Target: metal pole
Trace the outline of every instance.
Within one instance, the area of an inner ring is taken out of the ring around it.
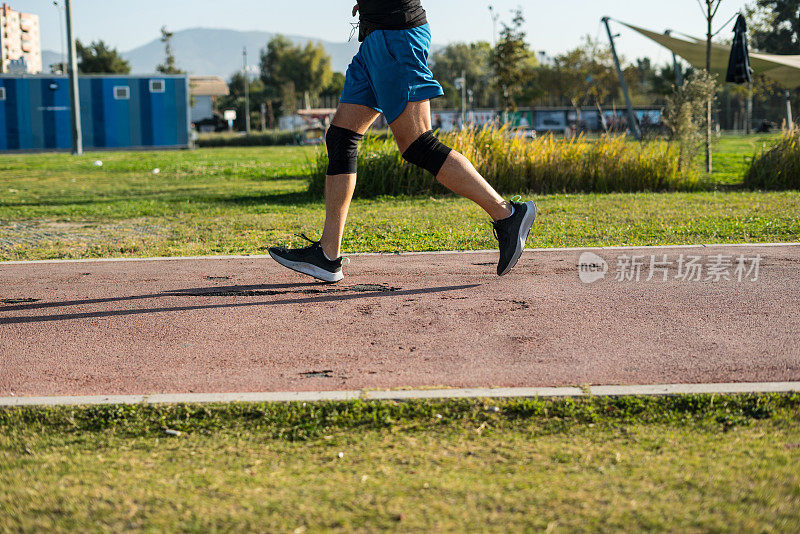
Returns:
[[[712,123],[712,98],[707,99],[706,106],[706,118],[705,147],[705,155],[706,171],[709,175],[713,169],[711,147]],[[706,53],[706,71],[709,76],[711,75],[711,67],[712,39],[713,35],[712,30],[712,22],[713,18],[712,9],[713,0],[705,0],[707,8],[707,30]]]
[[[753,91],[752,82],[748,82],[748,92],[746,104],[746,109],[745,118],[746,122],[745,127],[745,134],[747,135],[751,134],[752,122],[753,98]]]
[[[463,130],[466,126],[466,74],[465,70],[462,70],[462,76],[461,78],[462,82],[461,86],[462,91],[461,114],[461,126]]]
[[[61,52],[60,61],[60,73],[63,74],[67,67],[66,62],[66,53],[64,37],[64,15],[62,7],[57,0],[52,3],[57,8],[59,15],[59,30]]]
[[[261,132],[266,131],[266,104],[261,102],[260,107],[260,120]]]
[[[245,100],[245,107],[244,111],[245,117],[245,126],[246,134],[250,135],[251,131],[250,110],[249,83],[249,77],[247,67],[247,50],[245,46],[243,49],[243,70],[244,78]]]
[[[635,139],[640,140],[641,138],[641,133],[639,128],[638,121],[633,109],[626,81],[625,81],[616,49],[613,35],[610,29],[609,21],[609,17],[604,17],[600,20],[605,24],[611,47],[613,57],[623,93],[626,101],[627,111],[629,119],[631,131]]]
[[[497,23],[499,16],[495,11],[493,6],[489,5],[488,7],[492,21],[493,29],[492,47],[494,48],[496,46],[497,38]]]
[[[789,130],[793,127],[793,121],[791,101],[791,94],[789,90],[786,90],[785,93],[786,117],[786,125]]]
[[[68,67],[71,103],[72,133],[72,139],[73,143],[72,152],[73,155],[81,155],[83,151],[80,111],[78,75],[75,40],[73,35],[72,20],[71,0],[66,0],[65,5],[69,63]]]
[[[672,53],[673,59],[673,66],[675,72],[676,84],[677,87],[681,87],[683,84],[683,77],[681,68],[678,62],[676,54],[674,52]]]
[[[492,21],[493,28],[492,45],[492,49],[496,51],[497,43],[497,23],[499,19],[499,13],[498,15],[491,4],[488,7]],[[499,94],[495,91],[493,94],[493,103],[496,111],[499,106]]]
[[[676,54],[672,51],[674,73],[677,87],[681,87],[683,84],[683,79],[682,70],[678,62]],[[666,30],[664,35],[670,36],[672,31],[673,30]]]

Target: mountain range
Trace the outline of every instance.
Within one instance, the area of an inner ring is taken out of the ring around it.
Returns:
[[[242,51],[245,46],[248,52],[248,65],[259,65],[260,52],[277,33],[253,31],[246,32],[224,29],[194,28],[174,32],[172,43],[178,67],[192,74],[201,75],[217,75],[227,80],[233,73],[242,68]],[[122,57],[130,62],[133,74],[149,74],[155,72],[156,65],[162,63],[164,58],[164,46],[158,38],[143,45],[126,52],[121,52]],[[344,73],[352,57],[357,51],[359,44],[355,38],[349,42],[332,42],[310,37],[286,35],[293,43],[304,46],[310,41],[321,43],[331,58],[333,71]],[[50,65],[61,61],[61,53],[51,51],[43,51],[43,62],[46,72]]]

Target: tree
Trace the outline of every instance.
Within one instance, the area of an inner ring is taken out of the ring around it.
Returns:
[[[234,128],[241,130],[245,129],[245,93],[244,89],[245,85],[245,77],[242,71],[237,71],[232,76],[229,82],[229,95],[223,96],[216,99],[215,104],[215,109],[219,112],[229,109],[235,109],[237,112],[237,118],[234,123]],[[260,79],[251,79],[249,82],[250,104],[249,112],[251,117],[259,112],[261,104],[267,102],[264,82]]]
[[[166,26],[162,26],[161,31],[161,41],[165,46],[165,58],[164,62],[156,67],[156,71],[163,74],[182,74],[185,72],[179,69],[176,64],[176,60],[173,52],[171,42],[174,33],[168,31]]]
[[[676,74],[674,65],[670,64],[662,66],[656,70],[652,79],[652,90],[655,95],[663,96],[670,95],[673,90],[673,86],[676,85]],[[694,68],[690,66],[686,67],[682,64],[678,62],[678,68],[681,74],[681,79],[686,79],[695,72]]]
[[[769,53],[780,54],[800,54],[800,0],[756,0],[746,7],[745,11],[748,22],[751,45],[754,49]]]
[[[766,53],[791,55],[800,54],[800,0],[753,0],[745,8],[745,14],[748,24],[749,41],[752,49]],[[773,113],[777,116],[782,116],[785,110],[784,89],[777,84],[768,80],[761,75],[756,75],[753,79],[753,95],[756,102],[761,102],[772,108]],[[796,96],[794,106],[798,105],[799,100]],[[734,96],[741,98],[733,89]],[[773,99],[772,105],[767,103]]]
[[[236,71],[231,77],[228,84],[229,90],[229,95],[236,98],[245,96],[245,77],[243,71]],[[249,82],[249,88],[251,95],[255,92],[259,92],[259,89],[263,90],[263,82],[259,79],[251,79]]]
[[[442,85],[445,90],[445,98],[442,107],[461,107],[461,95],[455,88],[454,80],[462,76],[462,72],[466,74],[467,88],[472,91],[474,102],[477,107],[490,106],[491,92],[491,73],[492,49],[489,43],[483,41],[472,43],[459,43],[451,44],[433,54],[431,59],[434,76]]]
[[[677,142],[679,149],[679,164],[682,169],[687,169],[692,165],[700,147],[700,141],[703,137],[702,132],[707,129],[706,103],[714,98],[716,91],[716,79],[706,71],[701,70],[690,75],[681,87],[675,87],[673,93],[667,100],[662,119],[669,130],[671,140]]]
[[[586,35],[581,45],[555,58],[555,80],[558,85],[559,92],[567,97],[572,105],[576,110],[579,123],[581,106],[588,104],[594,104],[598,106],[606,100],[609,95],[616,94],[619,90],[619,83],[615,74],[612,55],[609,47],[601,46],[599,42]]]
[[[331,107],[336,107],[335,102],[338,102],[338,100],[342,94],[345,82],[345,75],[339,72],[333,72],[331,82],[320,92],[320,97],[328,100],[329,104],[323,104],[323,106],[327,105]]]
[[[516,109],[515,97],[521,93],[525,80],[532,75],[532,70],[537,64],[537,60],[525,41],[526,34],[522,29],[525,19],[521,8],[517,8],[513,13],[511,25],[503,24],[500,38],[493,52],[492,59],[492,65],[495,77],[495,85],[503,96],[503,105],[505,109],[510,111]]]
[[[705,19],[707,24],[706,59],[706,71],[710,76],[711,70],[711,61],[713,32],[712,27],[713,20],[723,0],[698,0]],[[706,104],[706,121],[705,152],[706,172],[711,174],[712,170],[711,140],[712,112],[712,106],[713,94],[708,100]]]
[[[260,61],[261,80],[264,82],[267,99],[274,104],[276,109],[283,109],[284,98],[291,101],[287,103],[287,112],[295,111],[296,99],[293,82],[291,85],[284,73],[284,63],[288,61],[288,57],[293,46],[292,42],[284,36],[276,35],[261,52]]]
[[[130,63],[121,57],[116,48],[111,48],[101,40],[95,41],[86,47],[78,39],[76,45],[79,72],[83,74],[95,73],[100,74],[129,74],[131,69]]]
[[[339,97],[342,93],[344,89],[345,81],[345,75],[339,72],[333,72],[330,84],[321,92],[324,94]]]
[[[331,68],[331,59],[322,45],[310,42],[304,47],[295,45],[286,37],[278,35],[269,42],[266,48],[261,51],[261,77],[267,92],[267,99],[280,101],[283,112],[292,113],[296,110],[298,96],[302,97],[311,104],[315,103],[324,89],[330,86],[333,80],[333,72]]]

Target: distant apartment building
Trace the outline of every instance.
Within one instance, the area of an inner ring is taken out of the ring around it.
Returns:
[[[38,15],[14,11],[8,4],[3,3],[0,9],[0,73],[37,74],[42,72],[42,57],[40,28]]]

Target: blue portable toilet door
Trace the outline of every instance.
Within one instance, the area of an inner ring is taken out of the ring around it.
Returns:
[[[40,80],[41,108],[41,130],[43,148],[52,149],[66,149],[71,147],[71,120],[69,98],[69,85],[67,80],[52,78]]]
[[[0,78],[0,150],[9,150],[9,129],[7,117],[9,114],[7,110],[10,107],[9,90],[8,86],[14,82],[11,80]]]

